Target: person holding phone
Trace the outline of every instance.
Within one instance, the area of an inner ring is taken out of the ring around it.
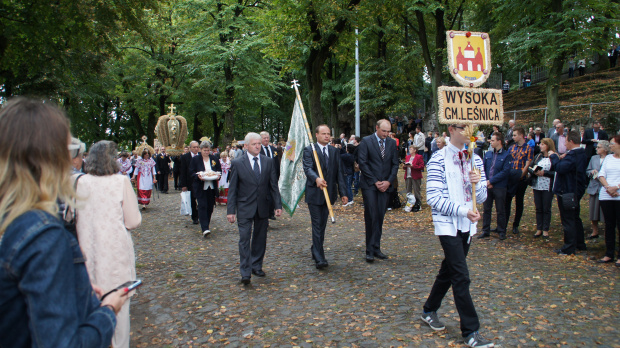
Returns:
[[[86,268],[83,254],[75,237],[67,231],[58,216],[58,202],[63,201],[71,205],[75,195],[71,178],[71,158],[68,147],[70,141],[69,122],[64,113],[50,103],[21,98],[17,98],[6,103],[0,111],[0,171],[5,174],[0,185],[0,265],[0,306],[2,314],[0,318],[0,347],[74,347],[78,346],[97,347],[109,347],[116,324],[116,316],[127,299],[126,292],[118,290],[100,302],[97,295],[102,295],[102,289],[91,285]]]
[[[79,241],[86,260],[86,265],[92,283],[101,286],[105,292],[125,282],[136,278],[134,246],[129,230],[139,227],[141,223],[141,217],[135,193],[127,176],[117,174],[119,169],[115,157],[118,149],[114,142],[102,140],[94,144],[90,149],[90,155],[84,165],[88,174],[81,177],[77,184],[76,193],[80,200],[77,209],[77,221],[76,228]],[[118,322],[112,344],[113,348],[130,346],[130,329],[129,300],[127,300],[118,315]]]

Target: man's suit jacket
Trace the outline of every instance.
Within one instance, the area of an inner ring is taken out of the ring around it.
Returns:
[[[313,153],[312,146],[315,146],[325,181],[327,182],[327,188],[330,200],[332,204],[337,200],[339,192],[341,197],[346,196],[346,186],[344,176],[344,168],[339,149],[332,146],[327,146],[328,152],[327,171],[326,168],[326,160],[317,143],[305,147],[303,154],[303,166],[307,179],[305,194],[305,202],[309,204],[320,205],[326,204],[323,190],[318,188],[316,184],[316,180],[319,176]]]
[[[561,161],[556,154],[550,156],[551,162],[556,174],[555,184],[552,191],[556,194],[573,193],[579,200],[584,195],[588,182],[586,172],[588,162],[583,148],[578,147],[572,150],[567,151],[565,157]]]
[[[206,190],[204,190],[204,182],[198,177],[197,173],[206,170],[203,160],[202,156],[200,153],[191,159],[189,170],[192,182],[192,189],[196,198],[201,198],[206,194]],[[215,172],[221,172],[221,165],[218,158],[213,155],[209,155],[211,163],[211,170]],[[214,195],[218,195],[218,181],[213,181],[214,186],[214,190],[209,191]]]
[[[261,166],[261,171],[260,180],[257,180],[249,160],[248,154],[245,154],[231,161],[231,168],[229,174],[229,186],[227,206],[227,214],[237,214],[238,218],[254,218],[255,214],[258,213],[259,218],[268,218],[270,214],[270,202],[273,201],[276,210],[282,208],[281,200],[278,185],[278,180],[274,165],[276,161],[265,156],[259,155]]]
[[[396,178],[399,165],[398,151],[395,141],[389,137],[385,139],[385,155],[382,159],[381,153],[376,135],[374,133],[363,138],[357,149],[357,160],[361,172],[360,181],[360,187],[363,189],[377,190],[375,183],[379,181],[388,181],[392,183]],[[393,184],[389,186],[388,193],[394,190]]]
[[[174,172],[177,176],[180,172],[180,156],[174,156],[172,157],[173,167],[173,174]]]
[[[161,173],[162,174],[166,174],[170,173],[170,167],[169,165],[171,161],[170,156],[160,154],[157,161],[158,169]]]
[[[193,180],[189,169],[192,156],[192,152],[187,153],[182,155],[180,159],[180,163],[179,168],[180,166],[179,186],[182,188],[186,186],[188,190],[192,191],[192,184]],[[196,156],[201,156],[199,152]]]
[[[276,171],[277,176],[279,179],[280,173],[280,164],[278,158],[279,154],[274,146],[270,145],[268,145],[270,149],[272,158],[274,160],[274,164]],[[268,157],[266,152],[262,145],[261,146],[261,150],[260,154],[261,154]]]
[[[596,154],[595,145],[596,143],[592,141],[594,138],[594,129],[586,129],[581,143],[586,145],[585,152],[586,150],[586,155],[589,160],[592,156]],[[599,130],[598,135],[598,140],[609,140],[607,133],[603,130]]]

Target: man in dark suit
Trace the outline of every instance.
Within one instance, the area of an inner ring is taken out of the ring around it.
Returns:
[[[274,159],[274,164],[276,171],[277,177],[279,180],[280,170],[280,166],[278,160],[278,154],[277,149],[273,146],[269,144],[270,140],[270,134],[265,131],[260,133],[261,138],[261,142],[260,153],[266,157]],[[275,206],[275,202],[270,201],[270,214],[269,218],[276,221],[276,217],[274,216]]]
[[[600,122],[594,121],[592,129],[586,129],[581,143],[586,145],[585,151],[587,158],[588,162],[595,153],[596,146],[599,140],[609,140],[609,138],[605,131],[600,129]]]
[[[180,189],[179,183],[180,167],[180,156],[176,155],[178,156],[174,156],[171,158],[173,165],[172,171],[173,173],[174,187],[175,191]],[[187,147],[186,149],[185,147],[185,151],[188,151]]]
[[[157,160],[157,166],[158,182],[160,183],[159,188],[162,193],[167,194],[168,188],[168,182],[170,171],[170,165],[171,159],[166,153],[165,147],[161,147],[161,152]]]
[[[247,153],[232,161],[229,176],[229,186],[227,208],[227,218],[230,223],[234,223],[237,216],[240,239],[239,244],[241,283],[248,285],[251,281],[251,273],[263,278],[266,274],[262,269],[266,245],[268,223],[268,218],[270,214],[269,201],[275,202],[275,215],[280,216],[282,212],[282,207],[275,164],[275,160],[261,155],[261,136],[256,133],[248,133],[245,138]]]
[[[376,123],[376,132],[364,138],[358,147],[357,152],[358,164],[361,172],[360,179],[364,205],[364,213],[366,236],[366,262],[373,262],[375,257],[382,259],[387,259],[386,255],[381,252],[380,245],[384,217],[390,192],[395,189],[390,185],[396,178],[399,165],[398,151],[395,141],[388,137],[391,127],[389,120],[382,119]]]
[[[180,170],[179,185],[184,193],[189,190],[191,193],[191,206],[192,212],[191,217],[194,225],[199,223],[196,201],[196,198],[192,189],[193,180],[189,169],[191,160],[194,156],[198,155],[199,147],[199,143],[196,141],[191,141],[189,147],[189,152],[181,156],[180,163]]]
[[[305,202],[307,203],[311,219],[312,227],[312,245],[311,249],[312,257],[315,260],[317,269],[322,269],[328,266],[325,256],[323,246],[326,226],[329,213],[323,190],[326,186],[329,196],[330,202],[333,204],[337,198],[339,191],[342,198],[342,205],[348,204],[348,200],[345,183],[343,162],[341,161],[340,152],[337,148],[329,145],[331,134],[329,127],[326,125],[321,125],[316,128],[315,132],[317,143],[309,145],[304,149],[303,156],[303,166],[307,179],[305,194]],[[315,147],[322,171],[324,180],[320,177],[314,157],[312,146]]]
[[[550,156],[551,161],[556,174],[555,182],[553,187],[553,191],[557,196],[558,206],[564,234],[564,245],[555,252],[561,255],[569,255],[573,254],[578,250],[586,250],[585,237],[583,225],[580,215],[580,202],[585,192],[588,182],[586,174],[586,168],[588,164],[584,149],[580,147],[581,137],[579,133],[575,131],[570,131],[567,135],[566,146],[567,150],[566,154],[560,156],[554,155]],[[569,204],[565,200],[574,200],[575,204]]]

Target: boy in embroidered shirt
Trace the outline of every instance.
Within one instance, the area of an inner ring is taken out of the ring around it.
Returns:
[[[424,306],[421,318],[434,330],[444,330],[445,326],[439,319],[436,312],[440,307],[443,299],[452,285],[455,303],[460,317],[460,325],[465,344],[470,347],[494,347],[493,343],[482,337],[478,332],[480,324],[469,290],[470,280],[466,260],[472,236],[476,233],[476,223],[481,217],[480,213],[474,210],[472,196],[476,195],[477,203],[485,202],[487,196],[486,179],[481,158],[473,154],[476,170],[472,172],[471,159],[463,146],[470,141],[463,133],[465,125],[450,125],[448,129],[450,134],[450,141],[445,147],[434,154],[427,166],[427,202],[432,208],[432,215],[436,233],[439,237],[445,257],[428,298]],[[475,193],[472,184],[476,184]]]

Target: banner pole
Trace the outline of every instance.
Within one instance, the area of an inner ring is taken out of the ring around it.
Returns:
[[[296,97],[299,103],[307,133],[309,138],[313,153],[314,158],[320,178],[324,180],[322,170],[315,147],[313,145],[313,138],[305,112],[298,88],[299,85],[297,80],[293,80],[292,88],[294,88],[296,93]],[[326,187],[324,187],[323,191],[328,208],[330,217],[332,223],[335,223],[335,218],[332,205],[330,201],[329,195]]]

